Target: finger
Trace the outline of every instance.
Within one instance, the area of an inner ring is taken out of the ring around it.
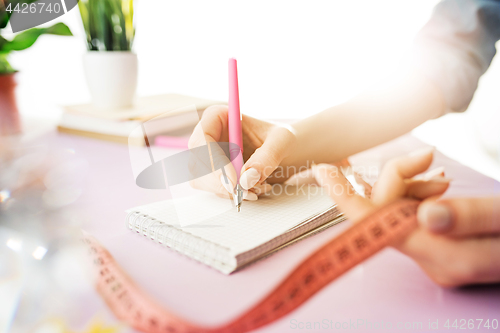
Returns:
[[[364,181],[360,175],[352,171],[352,167],[346,165],[345,162],[332,164],[335,166],[340,167],[341,172],[346,176],[345,172],[347,170],[351,173],[346,177],[352,185],[358,186],[365,190],[364,191],[365,197],[370,197],[371,190],[371,186]],[[318,185],[314,173],[312,169],[307,169],[293,175],[283,183],[286,185],[296,186],[309,185]],[[361,194],[362,192],[357,191]]]
[[[243,190],[243,199],[246,200],[250,201],[254,201],[258,200],[258,195],[255,193],[249,190]]]
[[[283,183],[286,185],[298,186],[305,185],[310,185],[317,184],[317,182],[314,173],[312,169],[307,169],[293,175]]]
[[[236,180],[236,172],[229,159],[225,154],[224,150],[218,145],[222,143],[211,142],[205,146],[191,149],[190,148],[189,161],[188,165],[191,178],[195,180],[201,178],[202,180],[190,183],[193,186],[197,186],[194,188],[216,193],[222,193],[224,189],[233,188]],[[209,173],[214,177],[207,177]],[[206,180],[210,178],[210,182]],[[234,192],[227,190],[231,193]]]
[[[418,180],[429,180],[433,178],[444,177],[445,175],[444,170],[445,172],[445,168],[442,166],[441,166],[428,171],[426,173],[415,176],[413,179]]]
[[[188,145],[190,149],[198,146],[205,145],[208,139],[213,142],[221,141],[228,142],[227,118],[228,112],[228,107],[223,105],[216,105],[210,107],[205,110],[200,121],[196,126],[189,140]]]
[[[221,173],[221,183],[225,190],[226,190],[226,194],[230,196],[234,194],[234,187],[233,185],[228,178],[224,179],[224,177]],[[245,200],[254,201],[258,199],[258,194],[254,191],[252,191],[253,189],[249,190],[243,190],[243,199]]]
[[[405,180],[425,171],[430,165],[432,161],[434,148],[432,147],[416,151],[406,156],[395,158],[387,162],[382,171],[377,182],[377,186],[373,194],[373,202],[377,205],[383,205],[393,201],[396,199],[404,196],[407,190],[407,188]]]
[[[334,163],[335,166],[342,167],[351,167],[351,165],[348,159],[346,158],[345,158],[340,161],[336,163]]]
[[[436,201],[436,198],[424,201],[420,206],[418,210],[418,218],[422,227],[432,232],[456,237],[476,235],[500,234],[500,197],[486,197],[484,198],[459,198],[447,199]]]
[[[230,195],[227,193],[223,194],[215,193],[217,197],[219,197],[225,199],[230,199],[231,201],[231,195]]]
[[[215,181],[215,178],[213,174],[211,174],[191,181],[190,182],[191,187],[197,189],[211,192],[222,198],[227,198],[231,199],[233,192],[231,185],[224,186],[224,181],[221,179],[220,181]],[[254,201],[258,199],[258,195],[255,193],[250,191],[244,190],[243,193],[243,200]],[[219,176],[222,178],[222,174]]]
[[[430,233],[422,228],[414,232],[402,243],[396,246],[400,251],[414,259],[434,281],[443,286],[452,287],[476,283],[488,283],[500,281],[500,237],[489,237],[456,239],[448,238]]]
[[[208,144],[209,152],[208,156],[202,156],[210,165],[213,173],[217,174],[222,173],[223,178],[222,179],[227,187],[230,183],[233,187],[233,190],[237,179],[236,172],[232,163],[230,159],[230,147],[228,143],[224,142],[211,142]]]
[[[442,195],[448,188],[451,181],[451,179],[442,177],[437,177],[426,181],[422,180],[418,180],[409,182],[407,186],[407,191],[406,196],[411,197],[422,200],[429,197]]]
[[[248,191],[244,190],[243,195],[243,199],[247,201],[254,201],[258,200],[258,196],[255,194]],[[221,198],[228,199],[230,199],[232,202],[232,198],[230,194],[228,193],[224,194],[220,194],[216,193],[217,196]]]
[[[260,196],[268,193],[272,191],[272,185],[266,183],[262,183],[264,184],[258,185],[250,189],[249,191],[251,191],[257,195]]]
[[[199,151],[194,165],[212,170],[215,174],[216,179],[220,179],[220,169],[224,168],[225,173],[224,182],[226,187],[230,184],[236,184],[236,173],[230,161],[229,156],[228,138],[227,121],[228,107],[223,105],[218,105],[207,108],[202,118],[195,128],[187,146],[194,152],[196,147],[207,145],[208,151],[208,156],[206,156],[205,151]],[[203,189],[214,192],[220,192],[219,188],[210,189],[210,188]]]
[[[261,147],[257,149],[250,157],[244,165],[242,169],[242,174],[240,178],[240,184],[244,189],[248,189],[260,183],[270,176],[276,169],[284,158],[288,156],[290,149],[294,143],[295,137],[289,130],[283,127],[276,127],[270,131]]]
[[[229,193],[222,183],[220,178],[222,175],[219,171],[218,176],[214,173],[208,174],[208,175],[191,180],[189,183],[192,188],[205,191],[214,193],[219,195],[223,195],[224,197],[228,197]]]
[[[364,179],[359,173],[355,172],[352,174],[354,175],[354,179],[358,185],[360,185],[364,190],[364,196],[367,198],[371,198],[373,189],[371,185],[367,183]]]
[[[354,171],[354,168],[351,166],[341,166],[340,169],[342,173],[355,189],[359,194],[367,198],[371,198],[371,194],[372,188],[369,184],[365,182],[361,176],[361,175]]]
[[[342,211],[353,221],[357,221],[368,215],[375,207],[370,200],[357,195],[351,184],[349,182],[340,171],[338,167],[326,164],[321,164],[312,167],[317,181],[325,190],[330,196],[339,206]]]
[[[444,177],[445,175],[445,169],[442,165],[441,167],[436,168],[426,172],[423,179],[426,180],[430,180],[434,178]]]

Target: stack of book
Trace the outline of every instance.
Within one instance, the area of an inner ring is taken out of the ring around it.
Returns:
[[[227,103],[177,94],[164,94],[137,98],[132,107],[118,110],[105,110],[97,109],[90,104],[66,106],[58,126],[59,132],[127,144],[140,145],[145,145],[145,131],[139,129],[147,127],[147,138],[150,142],[156,135],[178,133],[183,130],[191,129],[199,120],[203,111],[212,105]]]

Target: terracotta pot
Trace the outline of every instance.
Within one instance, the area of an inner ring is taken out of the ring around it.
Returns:
[[[0,75],[0,136],[3,136],[17,134],[21,132],[21,127],[19,114],[16,101],[15,92],[16,81],[15,78],[15,73],[12,74]]]

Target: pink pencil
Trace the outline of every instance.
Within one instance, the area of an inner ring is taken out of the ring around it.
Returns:
[[[228,122],[229,142],[236,145],[239,148],[232,148],[233,145],[230,145],[230,157],[237,176],[237,184],[234,189],[235,193],[235,203],[238,212],[240,211],[243,194],[243,190],[239,184],[240,174],[243,164],[243,157],[242,153],[243,147],[242,136],[241,117],[239,101],[238,76],[237,71],[237,62],[235,58],[230,58],[228,63],[229,83],[228,115]]]

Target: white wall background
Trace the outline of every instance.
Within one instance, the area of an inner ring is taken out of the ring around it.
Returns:
[[[346,100],[367,85],[393,71],[410,44],[413,36],[428,18],[436,0],[278,1],[191,0],[177,1],[153,0],[138,0],[136,8],[137,30],[135,49],[140,59],[139,95],[175,92],[223,100],[227,100],[227,59],[232,55],[239,60],[241,104],[243,112],[259,117],[300,118]],[[76,36],[72,38],[43,36],[32,49],[12,55],[12,63],[20,70],[18,94],[22,113],[43,116],[56,115],[59,111],[54,105],[80,102],[90,100],[84,81],[81,58],[86,49],[78,9],[63,16],[62,21],[68,24]]]
[[[227,100],[227,59],[233,55],[239,62],[240,92],[242,111],[250,115],[264,118],[302,118],[344,101],[374,83],[394,72],[408,50],[414,36],[429,17],[437,0],[353,0],[278,1],[194,0],[136,0],[136,19],[137,29],[135,49],[140,59],[138,95],[174,92],[222,100]],[[86,49],[78,10],[75,9],[61,18],[74,32],[75,38],[43,36],[33,48],[13,55],[11,63],[20,70],[18,77],[18,101],[22,114],[29,119],[54,121],[62,111],[56,106],[90,101],[82,68],[82,56]],[[496,60],[484,78],[469,111],[465,114],[447,116],[419,127],[414,133],[460,161],[500,180],[500,168],[496,159],[500,154],[500,135],[496,129],[500,123],[500,100],[497,95],[500,84],[500,60]],[[485,146],[489,148],[490,155],[486,154]]]

